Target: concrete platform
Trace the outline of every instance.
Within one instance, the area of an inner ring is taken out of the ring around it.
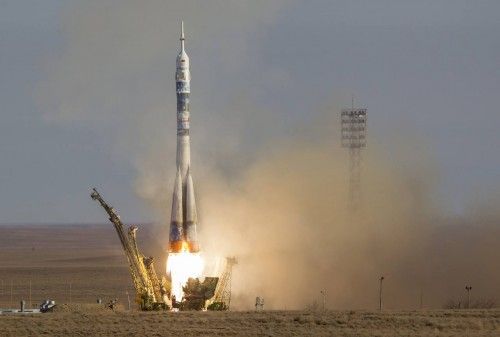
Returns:
[[[22,311],[19,309],[0,309],[0,315],[5,314],[30,314],[41,313],[40,310],[41,309],[26,309],[23,311]]]

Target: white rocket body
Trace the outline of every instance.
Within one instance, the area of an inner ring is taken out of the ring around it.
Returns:
[[[176,65],[176,83],[177,105],[177,149],[176,158],[177,172],[172,202],[172,209],[170,230],[169,249],[170,252],[178,252],[185,250],[192,252],[197,252],[199,248],[197,241],[196,227],[197,223],[197,216],[193,182],[191,177],[190,160],[190,113],[189,109],[190,89],[190,81],[191,77],[190,72],[189,58],[185,50],[184,26],[182,22],[181,29],[181,50],[177,56]]]

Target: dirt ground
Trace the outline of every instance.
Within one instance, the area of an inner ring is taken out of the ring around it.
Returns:
[[[133,288],[125,256],[121,248],[117,234],[111,224],[93,225],[47,225],[36,224],[32,225],[0,225],[0,308],[18,307],[21,299],[25,300],[27,304],[36,307],[46,299],[52,299],[59,303],[95,303],[99,297],[104,301],[117,298],[121,304],[127,302],[127,292],[134,294]],[[160,236],[151,225],[141,225],[138,234],[139,243],[144,254],[153,256],[158,259],[166,256],[156,237]],[[158,271],[164,270],[165,260],[154,260]]]
[[[168,313],[162,312],[112,311],[92,306],[61,308],[57,312],[27,316],[0,315],[0,335],[5,337],[14,336],[500,336],[500,310],[417,311],[385,312],[346,311],[310,312],[286,311],[240,312],[188,312]]]
[[[0,315],[0,337],[17,336],[227,336],[467,336],[500,336],[500,309],[485,310],[387,311],[382,312],[350,311],[309,312],[305,311],[221,312],[183,312],[177,313],[128,311],[127,290],[131,295],[132,304],[134,293],[126,261],[114,229],[110,224],[94,225],[74,225],[0,225],[0,308],[19,307],[19,300],[24,299],[29,306],[37,307],[45,299],[54,299],[58,305],[57,310],[53,313],[18,316],[14,315]],[[142,225],[138,234],[138,240],[144,253],[158,257],[165,256],[161,243],[168,234]],[[98,297],[104,302],[117,298],[122,309],[111,311],[95,304]],[[163,268],[165,261],[157,260],[157,270]]]

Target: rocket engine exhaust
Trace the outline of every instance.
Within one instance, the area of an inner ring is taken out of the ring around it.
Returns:
[[[203,259],[199,253],[189,252],[187,242],[182,242],[181,252],[170,252],[168,256],[166,267],[167,272],[171,277],[171,292],[177,301],[181,301],[183,296],[183,287],[187,282],[189,278],[197,278],[201,276],[204,266]]]

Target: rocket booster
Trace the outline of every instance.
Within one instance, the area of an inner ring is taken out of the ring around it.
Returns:
[[[180,251],[182,248],[182,243],[184,238],[183,219],[183,214],[182,179],[180,171],[178,169],[175,181],[172,202],[171,222],[170,227],[170,236],[169,241],[170,245],[169,250],[172,251]]]
[[[188,245],[189,251],[194,252],[200,251],[199,250],[197,239],[197,215],[195,199],[194,192],[194,187],[192,178],[188,169],[186,181],[186,198],[185,227],[185,238]]]
[[[185,50],[184,26],[182,21],[181,26],[181,49],[177,57],[176,64],[176,76],[177,112],[177,147],[176,160],[177,172],[172,201],[172,207],[169,244],[169,252],[176,252],[184,251],[194,252],[199,252],[199,247],[197,241],[196,227],[197,223],[197,216],[193,182],[191,174],[190,161],[190,113],[189,109],[190,89],[190,71],[189,58]]]

